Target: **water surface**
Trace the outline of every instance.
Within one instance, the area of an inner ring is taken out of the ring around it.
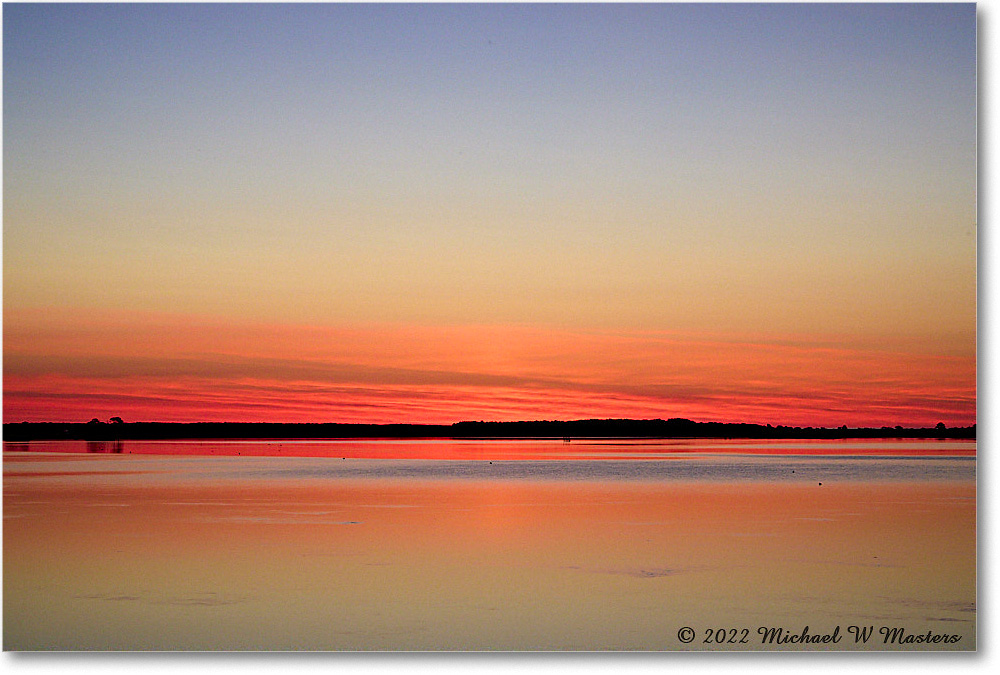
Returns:
[[[4,649],[640,649],[762,649],[756,630],[764,626],[817,633],[855,625],[959,636],[954,644],[885,645],[877,633],[868,644],[838,643],[838,649],[975,648],[975,443],[908,441],[360,441],[331,441],[51,443],[4,444]],[[706,630],[751,630],[749,643],[705,644]],[[685,626],[696,629],[696,641],[683,644],[677,634]]]

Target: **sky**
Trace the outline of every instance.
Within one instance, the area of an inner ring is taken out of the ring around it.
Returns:
[[[471,419],[670,418],[804,426],[965,425],[976,423],[977,85],[975,5],[3,5],[3,422],[107,419],[181,421],[451,422]]]

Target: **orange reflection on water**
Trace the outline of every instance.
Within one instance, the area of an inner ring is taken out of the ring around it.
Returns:
[[[140,476],[45,476],[46,461],[42,459],[30,474],[4,472],[4,641],[6,649],[657,649],[706,648],[698,641],[685,648],[676,638],[678,628],[781,626],[790,629],[832,630],[834,626],[888,624],[962,635],[954,649],[975,647],[975,485],[970,482],[905,483],[631,482],[468,480],[226,480],[161,482]],[[80,457],[80,469],[97,469],[94,457]],[[208,458],[201,462],[239,462],[247,460]]]
[[[286,457],[318,457],[380,459],[475,460],[526,460],[639,459],[711,454],[810,456],[883,456],[890,457],[941,456],[976,457],[976,441],[965,439],[716,439],[712,438],[650,439],[615,439],[579,438],[575,440],[543,439],[278,439],[260,440],[180,440],[158,441],[127,440],[107,441],[39,441],[3,444],[9,460],[21,452],[160,455]]]

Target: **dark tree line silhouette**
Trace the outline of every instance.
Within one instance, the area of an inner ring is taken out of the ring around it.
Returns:
[[[841,438],[976,438],[976,426],[948,428],[942,422],[931,428],[905,428],[899,425],[874,428],[849,428],[845,425],[835,428],[778,426],[738,423],[696,422],[683,418],[643,420],[619,419],[597,419],[566,421],[528,421],[508,422],[464,421],[448,425],[396,424],[284,423],[193,423],[123,422],[120,417],[113,417],[108,424],[95,419],[87,423],[9,423],[3,425],[3,440],[13,442],[36,440],[89,440],[94,441],[175,439],[328,438],[706,438],[836,439]]]

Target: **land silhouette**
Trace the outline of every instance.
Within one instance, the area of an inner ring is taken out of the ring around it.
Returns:
[[[86,423],[21,422],[3,424],[3,440],[17,442],[36,440],[76,440],[99,441],[129,440],[231,439],[428,438],[463,439],[522,438],[674,438],[805,439],[882,438],[911,438],[976,439],[976,425],[950,428],[941,423],[929,428],[906,428],[902,426],[870,428],[850,428],[845,425],[836,428],[777,426],[741,423],[697,422],[682,418],[642,420],[624,419],[594,419],[567,421],[525,421],[509,422],[463,421],[448,425],[412,424],[279,423],[217,422],[183,423],[161,422],[123,422],[118,416],[106,423],[95,418]]]

